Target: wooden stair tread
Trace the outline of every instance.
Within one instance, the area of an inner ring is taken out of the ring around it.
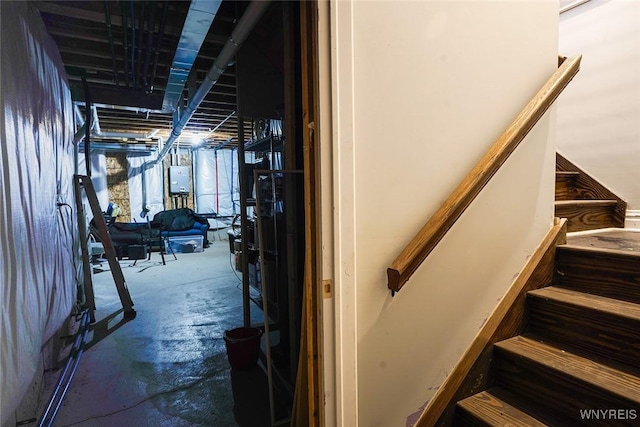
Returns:
[[[526,427],[528,426],[537,427],[548,426],[535,418],[508,403],[499,397],[491,389],[476,394],[458,402],[457,405],[472,416],[483,421],[486,425],[499,426]]]
[[[596,310],[608,314],[635,321],[640,322],[640,304],[577,291],[570,289],[554,286],[547,287],[527,292],[528,296],[536,297],[550,300],[591,310]]]
[[[572,171],[556,171],[556,176],[579,176],[580,174],[580,172]]]
[[[518,357],[530,360],[551,370],[576,378],[585,383],[614,395],[619,396],[640,405],[640,378],[617,369],[607,366],[528,337],[522,336],[518,336],[495,344],[495,346],[502,351]]]
[[[570,206],[574,206],[576,205],[589,207],[598,206],[616,206],[617,202],[616,200],[604,199],[598,199],[594,200],[588,199],[576,199],[572,200],[555,201],[555,205],[559,207]]]
[[[561,245],[557,246],[557,250],[564,251],[582,252],[589,255],[596,255],[600,253],[604,255],[622,256],[632,259],[636,258],[640,261],[640,252],[628,250],[614,249],[598,247],[593,247],[576,245],[568,243]]]

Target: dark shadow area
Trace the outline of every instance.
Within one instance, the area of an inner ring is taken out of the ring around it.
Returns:
[[[123,309],[120,309],[105,318],[91,325],[90,327],[93,334],[92,340],[84,344],[84,350],[86,351],[118,329],[126,323],[134,319],[127,319],[124,317],[119,321],[115,324],[109,327],[109,322],[119,315],[123,313]]]
[[[268,381],[266,373],[261,366],[256,365],[249,369],[241,370],[231,369],[231,381],[233,397],[233,411],[235,420],[240,427],[255,427],[270,426],[271,422]],[[280,394],[276,387],[274,391],[274,401],[275,419],[276,423],[281,420],[289,418],[289,414],[284,405]]]

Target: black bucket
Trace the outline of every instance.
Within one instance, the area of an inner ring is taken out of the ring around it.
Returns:
[[[261,329],[249,327],[241,327],[225,331],[223,335],[226,347],[228,360],[233,369],[246,369],[250,368],[256,364],[259,356],[260,340],[263,333]]]

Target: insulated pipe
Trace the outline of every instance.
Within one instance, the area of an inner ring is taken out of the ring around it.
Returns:
[[[214,151],[215,165],[215,176],[216,176],[215,180],[216,186],[216,214],[220,213],[219,212],[219,181],[218,160],[218,151],[216,150]]]
[[[141,179],[142,201],[142,209],[140,215],[141,218],[145,218],[150,210],[147,207],[147,196],[146,173],[146,168],[143,163],[140,167]]]
[[[202,83],[185,109],[183,114],[175,125],[164,148],[159,154],[158,158],[155,163],[162,161],[189,121],[205,97],[228,66],[231,60],[256,24],[262,15],[270,5],[270,1],[263,1],[257,0],[250,3],[231,36],[226,43]]]

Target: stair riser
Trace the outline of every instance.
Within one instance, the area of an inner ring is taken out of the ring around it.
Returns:
[[[573,206],[556,206],[555,211],[555,217],[568,218],[567,231],[571,232],[589,230],[613,227],[622,227],[614,219],[614,208],[606,206],[595,206],[591,207]]]
[[[559,247],[556,253],[556,270],[554,281],[555,285],[592,294],[633,302],[640,303],[640,263],[638,257],[591,251],[578,251]]]
[[[468,412],[462,408],[458,407],[456,411],[453,423],[454,426],[482,427],[491,427],[492,423],[485,421]]]
[[[555,192],[555,200],[572,200],[577,199],[578,194],[575,185],[575,176],[560,175],[556,175]]]
[[[573,173],[575,180],[575,187],[579,193],[578,194],[577,198],[584,199],[606,199],[615,198],[615,195],[608,189],[592,177],[583,171],[582,171],[569,161],[557,154],[556,163],[556,179],[564,172],[568,172]],[[578,171],[578,175],[574,173]]]
[[[575,419],[575,425],[581,425],[580,410],[591,409],[611,409],[634,410],[638,417],[638,404],[629,399],[611,394],[603,390],[594,387],[574,377],[553,370],[528,359],[498,351],[498,358],[497,362],[498,370],[498,385],[510,391],[530,403],[541,407],[548,408],[549,415],[558,414],[565,418]],[[637,425],[638,419],[632,420],[602,420],[592,425],[610,425],[614,426],[631,425]]]
[[[582,350],[590,352],[598,356],[616,361],[640,368],[640,322],[595,310],[590,310],[557,302],[529,296],[528,300],[530,332],[540,335],[561,343],[565,343]]]
[[[575,195],[574,199],[581,200],[596,200],[606,198],[607,195],[600,193],[589,188],[580,187],[577,183],[573,190]]]

